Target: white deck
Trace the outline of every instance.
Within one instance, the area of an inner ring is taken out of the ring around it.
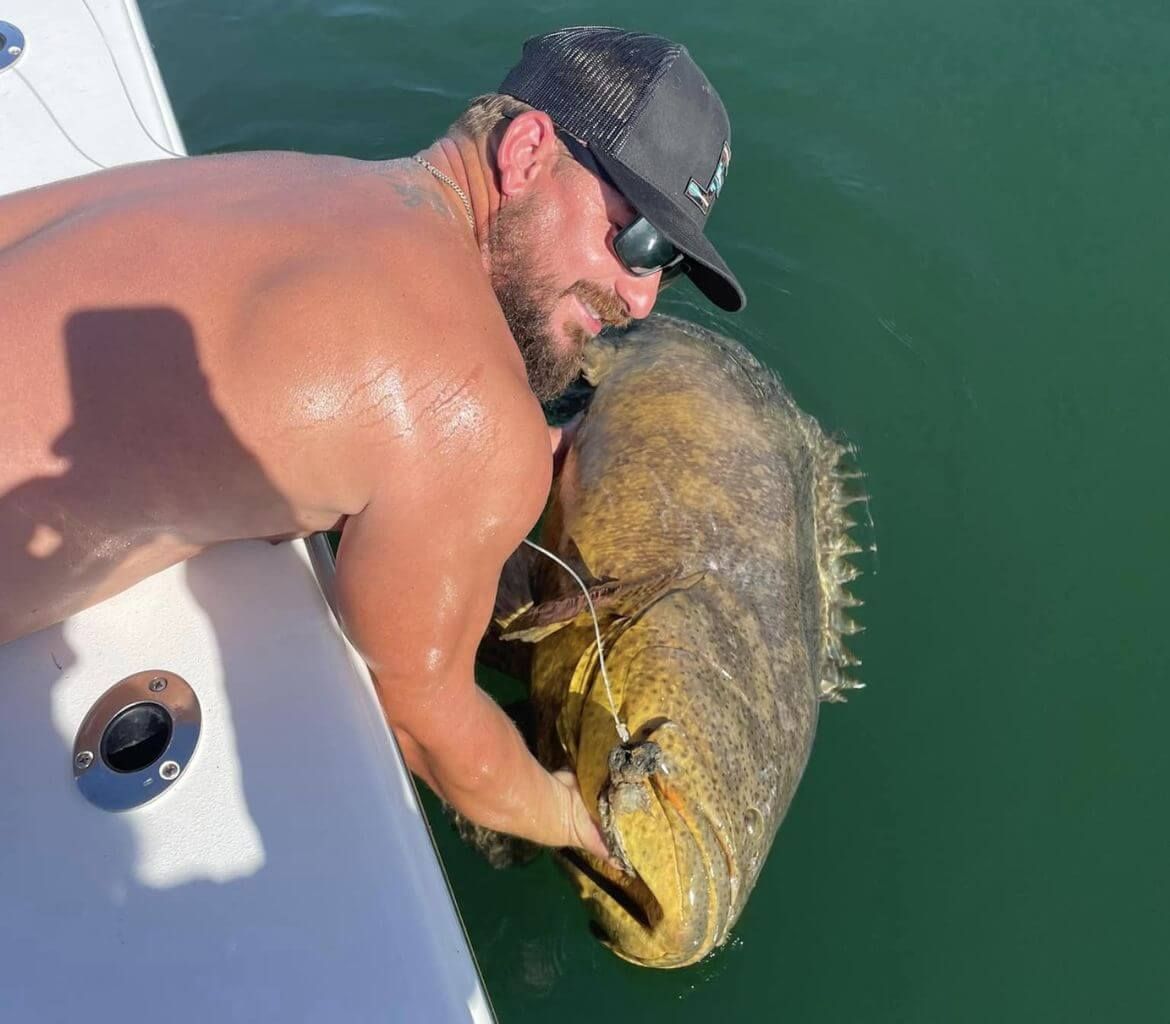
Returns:
[[[157,576],[61,625],[0,648],[0,1022],[168,1021],[491,1021],[490,1012],[410,780],[380,713],[368,676],[336,627],[313,574],[308,545],[255,542],[227,545]],[[108,50],[82,0],[0,0],[0,18],[23,29],[27,46],[16,66],[0,72],[0,194],[97,169],[95,165],[155,158],[183,147],[133,0],[88,0],[112,48]],[[148,668],[175,671],[193,686],[203,707],[203,732],[190,766],[165,794],[142,808],[118,814],[100,811],[83,800],[72,777],[71,751],[77,727],[95,699],[122,677]]]

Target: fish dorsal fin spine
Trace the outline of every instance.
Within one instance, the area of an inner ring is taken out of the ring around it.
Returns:
[[[850,462],[857,449],[823,434],[813,421],[805,431],[812,451],[815,486],[815,522],[818,571],[822,601],[821,637],[822,651],[818,677],[819,699],[832,703],[844,702],[847,690],[863,688],[864,684],[845,674],[846,670],[861,664],[844,642],[844,638],[864,630],[845,612],[863,604],[846,589],[863,571],[848,559],[862,550],[848,533],[856,522],[845,512],[851,505],[868,501],[868,496],[855,489],[851,482],[864,477]]]

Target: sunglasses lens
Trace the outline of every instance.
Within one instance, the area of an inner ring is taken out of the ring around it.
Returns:
[[[661,271],[660,288],[685,271],[685,257],[670,240],[644,217],[638,217],[615,236],[614,247],[617,254],[628,270],[638,276],[648,276]],[[572,157],[586,169],[618,191],[620,190],[593,156],[587,145],[558,127],[555,132]]]
[[[614,240],[615,251],[628,269],[635,274],[645,276],[661,270],[669,270],[681,265],[680,254],[671,241],[643,217],[639,217],[617,234]]]

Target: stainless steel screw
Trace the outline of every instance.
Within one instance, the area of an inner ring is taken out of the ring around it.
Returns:
[[[180,767],[177,762],[171,761],[166,761],[161,765],[159,773],[162,778],[167,781],[172,781],[180,774]]]
[[[75,766],[80,770],[85,770],[91,765],[94,759],[92,752],[88,751],[83,751],[78,753],[75,759]]]
[[[148,685],[149,690],[153,692],[160,692],[166,688],[167,684],[167,680],[162,677],[153,678]]]

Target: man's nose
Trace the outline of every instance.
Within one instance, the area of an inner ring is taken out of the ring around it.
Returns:
[[[616,284],[617,293],[624,303],[630,316],[635,319],[645,318],[652,310],[658,295],[661,272],[646,276],[637,276],[625,271],[620,276]]]

